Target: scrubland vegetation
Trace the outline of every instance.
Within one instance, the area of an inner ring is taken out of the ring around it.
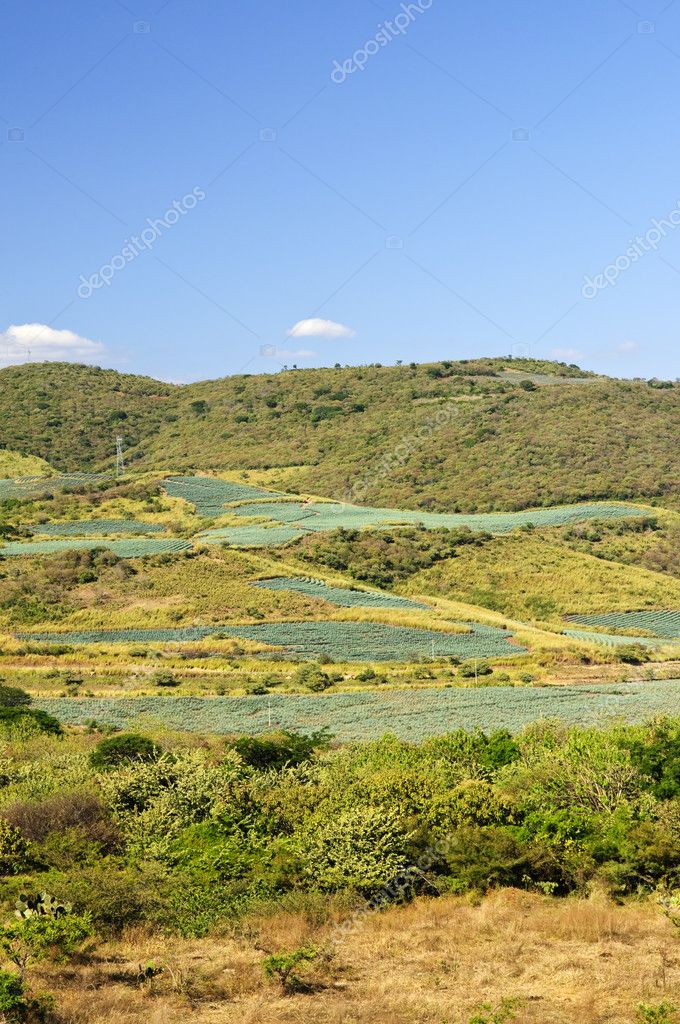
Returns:
[[[179,1021],[191,1008],[203,1019],[253,1019],[266,1008],[267,1020],[367,1020],[382,998],[381,1014],[400,1021],[469,1021],[481,1002],[513,999],[513,1020],[617,1020],[634,1022],[637,1002],[659,1003],[677,992],[677,892],[680,866],[680,724],[667,718],[645,726],[615,726],[603,731],[540,721],[519,732],[454,732],[413,745],[389,736],[368,744],[336,746],[327,733],[278,733],[247,739],[87,731],[65,735],[30,709],[20,692],[4,689],[0,697],[25,713],[4,725],[0,762],[0,868],[5,925],[0,934],[5,990],[21,985],[27,1000],[36,999],[44,985],[57,994],[55,1021],[133,1019],[143,1011]],[[530,969],[531,955],[547,938],[567,972],[570,955],[580,963],[573,978],[592,987],[589,1000],[550,981],[548,957]],[[644,967],[621,984],[633,940]],[[102,992],[93,1015],[82,995],[88,985]],[[37,1007],[16,1010],[15,1020],[40,1019]],[[611,960],[603,977],[596,957]],[[543,1005],[531,1008],[538,983]],[[389,998],[379,979],[392,977]],[[481,941],[473,971],[469,958]]]

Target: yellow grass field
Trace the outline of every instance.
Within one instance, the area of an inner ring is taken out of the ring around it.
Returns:
[[[517,999],[516,1024],[633,1024],[638,1004],[680,1001],[680,947],[677,931],[650,902],[618,906],[597,895],[587,899],[556,900],[516,890],[502,890],[474,904],[461,898],[422,899],[408,906],[366,916],[348,938],[337,941],[337,921],[315,925],[305,913],[291,911],[249,918],[235,935],[201,940],[151,939],[136,931],[119,943],[101,947],[92,963],[43,972],[41,981],[56,994],[63,1024],[316,1024],[466,1024],[482,1003],[500,1004],[502,998]],[[309,994],[285,995],[276,981],[266,981],[260,963],[272,951],[295,948],[311,942],[329,955],[305,975],[313,987]],[[164,971],[150,982],[137,983],[136,974],[149,961]]]

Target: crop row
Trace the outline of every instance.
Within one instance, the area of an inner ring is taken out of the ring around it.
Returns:
[[[428,605],[391,594],[331,586],[323,581],[315,578],[298,578],[278,577],[256,581],[250,585],[262,588],[279,591],[293,591],[324,600],[332,604],[343,607],[363,607],[413,609],[427,609]]]
[[[568,616],[569,621],[596,628],[613,629],[625,631],[629,629],[642,630],[657,637],[669,639],[680,638],[680,611],[650,611],[646,610],[620,613],[608,613],[596,615],[572,615]]]
[[[18,634],[20,639],[71,644],[116,643],[184,643],[215,636],[244,639],[283,649],[289,656],[300,659],[315,659],[325,656],[339,662],[356,661],[394,661],[409,662],[425,656],[455,656],[462,659],[504,657],[525,653],[526,648],[508,643],[512,634],[503,629],[468,623],[469,633],[446,633],[409,627],[392,626],[372,622],[298,621],[228,626],[82,631],[61,633],[49,632]]]
[[[656,648],[664,644],[679,642],[672,640],[633,635],[611,634],[586,630],[564,629],[564,634],[572,639],[589,642],[609,647],[615,647],[637,645],[652,648]]]
[[[139,534],[162,533],[165,529],[162,525],[135,520],[92,519],[66,522],[53,522],[42,524],[36,524],[31,527],[32,534],[59,537],[78,537],[103,536],[117,534]]]
[[[0,500],[13,498],[20,499],[25,499],[45,494],[52,494],[60,490],[80,485],[99,482],[103,477],[97,474],[74,473],[51,477],[26,477],[14,479],[0,479]]]
[[[122,728],[139,728],[157,723],[173,729],[220,734],[257,734],[281,728],[308,733],[326,727],[341,741],[370,740],[388,733],[416,742],[461,728],[491,730],[505,727],[513,733],[540,719],[557,718],[569,724],[602,725],[613,721],[644,722],[656,716],[677,714],[680,681],[668,681],[582,687],[487,688],[370,692],[307,696],[185,698],[165,697],[100,699],[74,698],[34,700],[35,706],[54,715],[67,724],[82,725],[93,719]]]
[[[55,540],[28,542],[12,542],[0,547],[0,556],[27,556],[49,554],[69,550],[92,550],[98,548],[106,548],[121,558],[132,558],[165,553],[175,553],[189,549],[191,545],[187,541],[176,539],[150,539],[140,538],[120,540],[110,540],[103,538],[98,540],[91,539]]]

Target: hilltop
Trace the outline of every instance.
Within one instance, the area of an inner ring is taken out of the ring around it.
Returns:
[[[253,479],[275,488],[386,506],[463,512],[507,510],[595,499],[653,498],[672,503],[678,479],[677,438],[680,431],[680,385],[599,377],[571,365],[524,359],[482,359],[387,367],[378,365],[285,371],[257,376],[242,375],[180,386],[94,367],[55,363],[32,364],[0,370],[0,443],[14,451],[43,458],[61,472],[110,469],[117,433],[123,436],[129,465],[136,470],[249,470]]]

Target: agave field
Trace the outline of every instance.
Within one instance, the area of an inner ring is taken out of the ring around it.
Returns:
[[[595,628],[620,630],[624,632],[629,629],[640,630],[656,637],[668,639],[680,639],[680,611],[649,611],[645,610],[620,613],[610,613],[595,615],[568,615],[568,621]]]
[[[36,524],[31,527],[32,534],[54,537],[78,537],[101,536],[121,534],[148,534],[164,532],[164,526],[157,524],[149,523],[137,520],[116,520],[94,519],[76,521]]]
[[[358,529],[374,527],[421,526],[428,529],[466,527],[472,530],[501,534],[529,524],[555,527],[586,520],[639,516],[642,511],[640,507],[611,503],[596,503],[537,509],[508,513],[461,514],[455,513],[432,513],[358,506],[334,502],[268,501],[247,501],[228,511],[237,516],[267,518],[283,526],[278,533],[267,531],[263,525],[235,527],[206,532],[202,537],[208,542],[219,542],[252,547],[283,544],[306,532],[322,532],[339,528]]]
[[[197,541],[208,545],[217,544],[226,544],[236,547],[252,547],[256,548],[281,545],[301,536],[300,532],[291,526],[276,526],[272,522],[272,526],[258,525],[235,527],[227,527],[205,532],[198,537]]]
[[[343,607],[364,607],[410,609],[428,609],[429,605],[392,594],[339,587],[334,587],[319,579],[303,577],[299,578],[277,577],[254,582],[250,585],[261,588],[279,591],[295,591],[312,597],[319,598],[332,604]]]
[[[615,634],[585,630],[565,629],[562,633],[572,639],[594,643],[608,647],[616,647],[636,645],[652,648],[657,648],[666,644],[680,643],[680,639],[676,640],[669,640],[656,637],[652,638],[644,636]]]
[[[83,725],[94,720],[124,729],[160,725],[173,729],[226,735],[266,733],[275,727],[309,733],[325,727],[340,741],[370,740],[381,736],[387,731],[405,740],[420,741],[458,729],[490,731],[504,727],[515,733],[536,720],[555,717],[568,724],[604,725],[613,721],[644,722],[658,715],[677,715],[680,679],[654,682],[558,687],[513,688],[509,687],[431,689],[300,696],[271,695],[267,696],[196,698],[159,697],[102,699],[92,698],[35,699],[33,705],[72,725]]]
[[[58,491],[86,484],[96,483],[105,478],[100,474],[73,473],[51,477],[26,477],[15,479],[0,479],[0,501],[13,498],[20,499],[32,498],[44,494],[52,494]]]
[[[265,517],[283,524],[300,522],[312,518],[315,514],[314,509],[317,505],[312,503],[307,504],[296,501],[263,501],[256,503],[249,503],[235,507],[229,511],[235,515],[249,517]]]
[[[169,497],[182,499],[195,506],[197,513],[202,517],[213,518],[226,514],[225,504],[260,498],[275,497],[274,493],[247,485],[234,483],[214,478],[206,477],[174,476],[166,479],[164,483],[165,490]]]
[[[9,556],[29,556],[54,553],[67,550],[92,550],[98,548],[106,548],[121,558],[134,558],[149,555],[177,553],[188,549],[192,546],[186,541],[178,539],[150,539],[140,538],[121,540],[109,540],[105,538],[99,539],[70,539],[27,542],[11,542],[0,547],[0,557]]]
[[[468,631],[463,633],[447,633],[410,627],[393,626],[371,622],[298,621],[230,626],[205,626],[149,629],[95,630],[64,632],[38,632],[17,634],[19,639],[65,644],[124,643],[185,643],[212,637],[246,639],[265,645],[281,648],[286,655],[298,659],[317,659],[325,655],[339,662],[386,661],[407,662],[426,657],[454,656],[461,659],[505,657],[526,653],[526,648],[510,643],[512,635],[508,630],[471,623],[463,624]]]

